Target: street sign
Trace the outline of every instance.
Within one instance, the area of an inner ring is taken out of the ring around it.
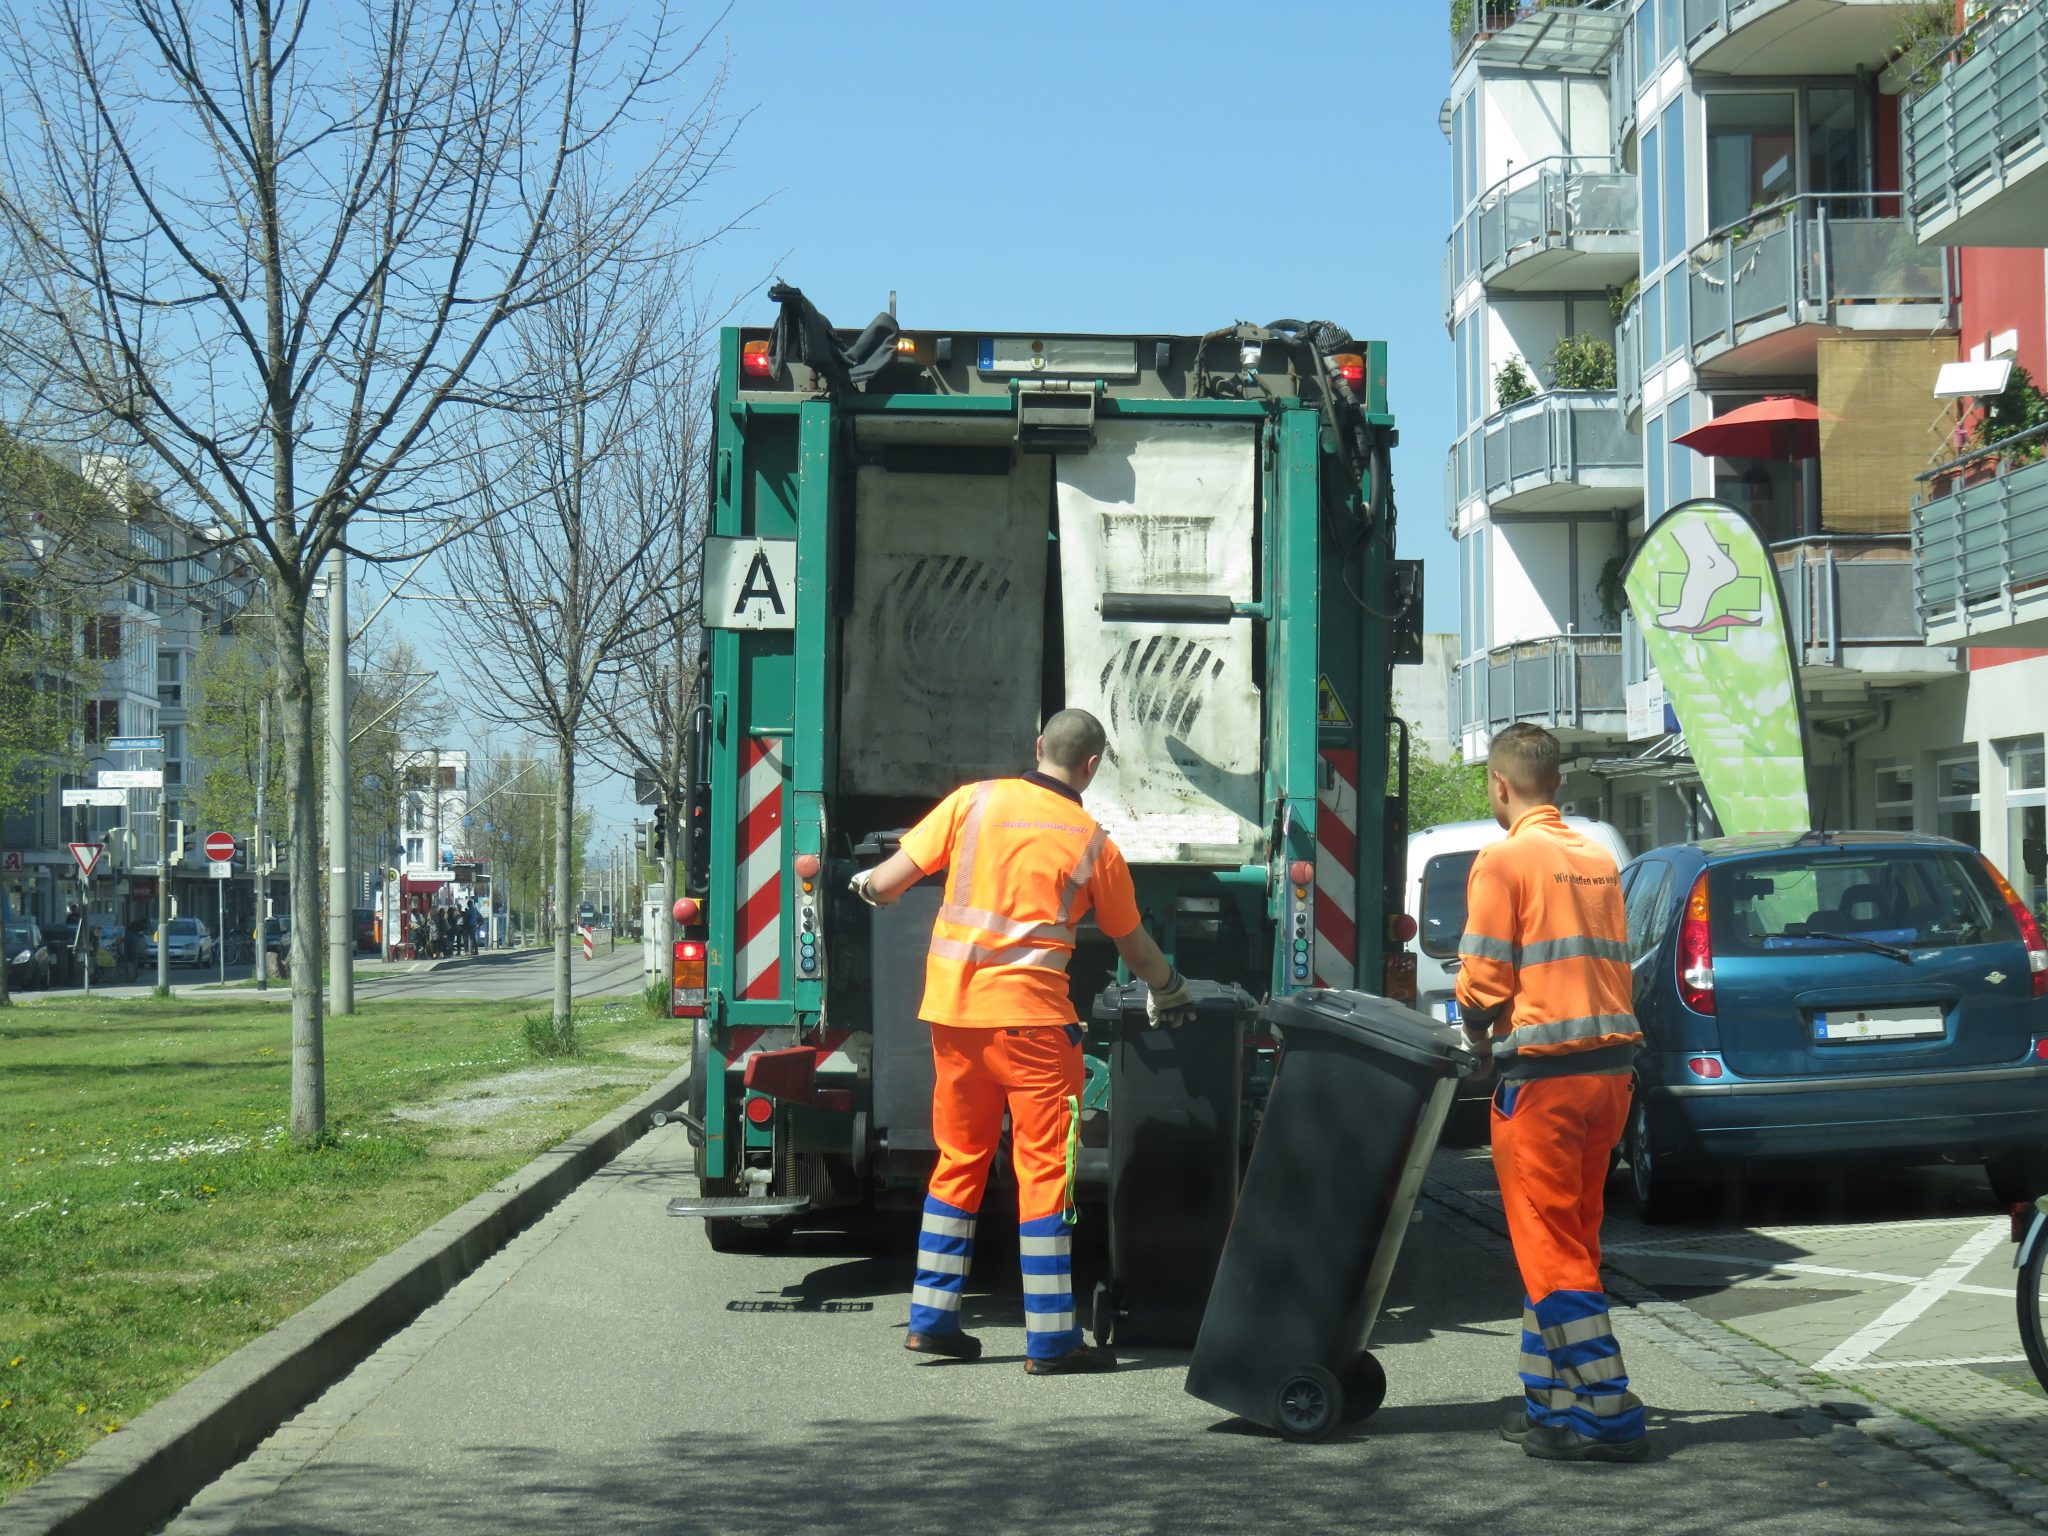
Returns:
[[[66,788],[61,791],[63,807],[120,807],[126,804],[127,791],[116,788]]]
[[[206,835],[203,846],[207,858],[220,864],[226,864],[232,861],[237,851],[236,840],[232,834],[224,831],[215,831]]]
[[[226,880],[232,878],[233,872],[231,862],[217,861],[210,864],[210,877],[216,880]]]
[[[0,871],[9,872],[19,872],[25,867],[21,852],[10,850],[0,854]]]
[[[104,744],[106,749],[112,751],[162,751],[164,746],[163,736],[132,736],[111,738]]]
[[[67,846],[79,868],[81,878],[90,878],[103,852],[104,845],[99,843],[72,843]]]
[[[100,787],[128,789],[161,788],[163,783],[163,774],[161,769],[146,770],[103,770],[99,773]]]

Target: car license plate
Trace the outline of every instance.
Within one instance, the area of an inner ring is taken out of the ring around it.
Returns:
[[[1446,998],[1442,1005],[1442,1015],[1446,1023],[1453,1024],[1458,1024],[1461,1018],[1459,1006],[1455,998]]]
[[[1939,1038],[1946,1032],[1942,1012],[1933,1008],[1875,1008],[1862,1010],[1838,1010],[1813,1014],[1813,1037],[1817,1043],[1852,1043],[1865,1041]]]

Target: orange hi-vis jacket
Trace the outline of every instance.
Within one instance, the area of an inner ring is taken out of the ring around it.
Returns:
[[[1634,1016],[1625,911],[1616,864],[1601,847],[1565,825],[1556,807],[1541,807],[1518,818],[1505,839],[1479,850],[1468,877],[1466,930],[1461,940],[1456,994],[1461,1010],[1486,1010],[1506,1001],[1510,1010],[1495,1027],[1496,1056],[1507,1078],[1582,1072],[1626,1071],[1642,1038]]]
[[[1034,773],[1026,777],[971,783],[952,793],[902,839],[899,849],[927,875],[948,868],[943,902],[933,929],[920,1017],[927,1023],[972,1027],[1011,1027],[1078,1023],[1066,976],[1081,919],[1092,907],[1103,935],[1119,939],[1140,927],[1140,916],[1129,870],[1112,840],[1083,808],[1078,793],[1057,780]]]

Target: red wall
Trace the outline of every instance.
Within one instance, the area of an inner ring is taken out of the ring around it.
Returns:
[[[2045,286],[2043,250],[1965,247],[1957,252],[1960,268],[1960,295],[1958,357],[1968,358],[1975,347],[1987,346],[1992,336],[2007,330],[2019,331],[2018,360],[2039,386],[2048,376],[2048,290]]]

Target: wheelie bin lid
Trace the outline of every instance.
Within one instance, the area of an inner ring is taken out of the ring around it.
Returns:
[[[1449,1028],[1389,999],[1353,991],[1314,989],[1268,1000],[1260,1009],[1263,1020],[1286,1037],[1303,1032],[1319,1032],[1448,1075],[1465,1076],[1477,1065],[1472,1054],[1453,1041]]]

